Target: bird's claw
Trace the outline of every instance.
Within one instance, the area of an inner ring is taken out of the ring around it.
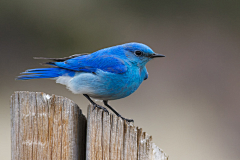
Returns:
[[[96,107],[97,108],[102,109],[105,113],[106,111],[109,116],[109,111],[104,107],[101,106],[97,104],[95,104],[93,105],[93,109],[94,111]]]

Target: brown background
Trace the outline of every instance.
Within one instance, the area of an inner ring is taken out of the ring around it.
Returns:
[[[82,109],[85,114],[89,103],[82,95],[74,95],[62,86],[50,80],[15,81],[14,78],[25,69],[39,67],[40,61],[31,59],[35,56],[61,57],[80,52],[92,52],[102,48],[133,41],[147,44],[156,52],[166,55],[168,57],[154,60],[147,64],[149,79],[143,83],[135,93],[127,98],[110,102],[121,114],[135,120],[135,125],[141,126],[147,132],[153,136],[153,140],[170,156],[170,160],[201,160],[205,159],[218,160],[223,160],[227,159],[238,160],[240,156],[240,45],[240,1],[207,0],[157,1],[120,0],[112,1],[86,1],[78,0],[72,1],[54,0],[28,1],[24,0],[16,1],[0,1],[0,103],[0,158],[6,160],[10,160],[10,120],[9,97],[16,90],[38,91],[65,96],[75,101]]]

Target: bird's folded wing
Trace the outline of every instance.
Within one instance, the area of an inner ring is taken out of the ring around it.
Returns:
[[[121,59],[113,56],[106,55],[102,55],[94,56],[90,54],[91,55],[85,55],[77,57],[61,62],[53,62],[47,63],[61,68],[69,69],[70,70],[84,72],[96,72],[97,69],[113,73],[121,74],[127,71],[127,66],[125,66],[125,62]]]

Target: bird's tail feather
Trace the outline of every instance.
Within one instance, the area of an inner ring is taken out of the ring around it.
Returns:
[[[28,80],[32,79],[49,78],[53,78],[61,76],[71,76],[71,77],[75,75],[75,72],[73,71],[61,68],[38,68],[34,69],[30,69],[25,71],[20,74],[24,74],[19,76],[15,79],[20,80]]]

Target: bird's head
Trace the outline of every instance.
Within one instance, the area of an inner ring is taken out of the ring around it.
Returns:
[[[160,57],[165,57],[164,55],[155,53],[151,48],[144,44],[140,43],[132,42],[133,43],[128,43],[121,45],[124,50],[125,55],[129,60],[132,63],[140,67],[145,66],[147,62],[151,60],[152,59]]]

